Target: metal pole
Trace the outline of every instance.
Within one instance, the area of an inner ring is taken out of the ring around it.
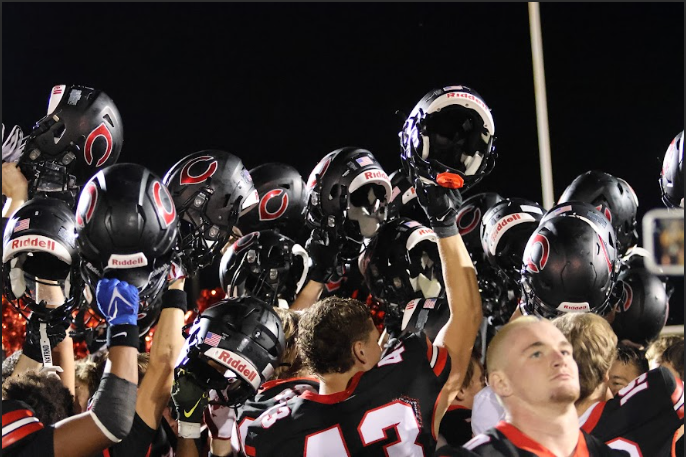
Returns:
[[[539,149],[539,155],[542,189],[542,204],[545,209],[549,209],[554,205],[553,178],[551,159],[545,80],[539,6],[539,2],[528,2],[533,68],[538,137]]]

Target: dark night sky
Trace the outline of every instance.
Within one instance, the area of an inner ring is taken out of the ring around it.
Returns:
[[[241,4],[229,3],[71,4],[2,3],[3,121],[7,127],[18,123],[26,131],[45,114],[49,92],[55,84],[81,84],[105,90],[116,101],[125,125],[125,140],[120,162],[139,162],[160,175],[184,155],[202,149],[221,148],[240,156],[248,168],[273,160],[293,164],[305,178],[320,158],[340,146],[355,145],[371,150],[389,173],[399,167],[397,132],[403,124],[394,111],[408,112],[428,90],[443,85],[465,84],[478,91],[493,111],[499,155],[495,171],[472,192],[496,191],[505,196],[542,200],[541,194],[527,3],[329,4]],[[639,218],[650,208],[661,207],[658,179],[662,156],[674,136],[684,127],[684,3],[542,3],[541,11],[555,195],[555,199],[578,174],[595,167],[628,180],[640,198]],[[675,318],[683,323],[683,280],[671,308],[678,308]]]

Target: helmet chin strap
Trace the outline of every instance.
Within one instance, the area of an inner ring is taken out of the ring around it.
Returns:
[[[436,279],[428,279],[425,275],[420,273],[416,278],[410,278],[410,282],[415,292],[422,290],[421,291],[424,298],[434,298],[439,296],[442,289],[441,283]]]
[[[360,228],[360,232],[364,238],[371,238],[376,233],[383,218],[381,210],[381,201],[376,197],[373,188],[369,187],[367,198],[369,204],[364,206],[356,206],[350,203],[348,210],[348,219],[358,222]]]

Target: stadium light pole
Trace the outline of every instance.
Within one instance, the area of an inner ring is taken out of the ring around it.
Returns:
[[[546,210],[554,206],[553,177],[551,159],[545,78],[541,29],[540,20],[539,2],[528,2],[529,19],[531,43],[537,123],[537,128],[539,148],[539,156],[542,190],[542,205]]]

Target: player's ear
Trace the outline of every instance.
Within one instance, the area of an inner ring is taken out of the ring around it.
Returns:
[[[364,365],[367,361],[367,354],[365,350],[365,346],[363,341],[354,341],[352,349],[355,360]]]
[[[488,382],[489,386],[491,386],[492,390],[501,397],[506,397],[512,395],[512,388],[507,377],[502,371],[497,370],[489,373]]]

